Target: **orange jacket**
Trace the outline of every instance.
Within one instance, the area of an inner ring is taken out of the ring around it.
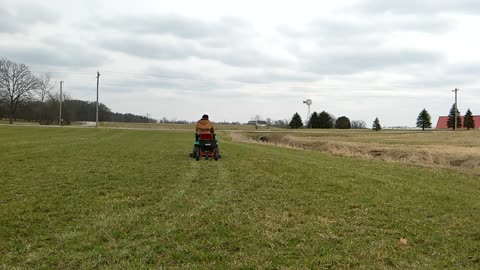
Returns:
[[[212,123],[207,119],[202,119],[198,121],[197,122],[196,127],[196,131],[198,134],[205,133],[214,133],[214,127]]]

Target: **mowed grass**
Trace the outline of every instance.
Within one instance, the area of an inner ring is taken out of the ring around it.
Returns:
[[[223,158],[219,161],[195,161],[187,157],[192,145],[192,132],[63,128],[0,127],[0,269],[160,269],[289,269],[480,269],[480,178],[444,170],[425,169],[384,162],[326,155],[316,152],[288,149],[267,145],[243,144],[230,141],[227,134],[218,134]],[[400,238],[407,238],[407,245],[399,244]]]

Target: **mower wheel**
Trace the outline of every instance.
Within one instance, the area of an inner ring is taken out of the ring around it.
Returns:
[[[198,160],[199,162],[200,156],[200,149],[197,147],[195,147],[194,152],[194,156],[197,162]]]

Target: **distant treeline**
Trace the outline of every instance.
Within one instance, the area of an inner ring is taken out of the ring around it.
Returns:
[[[50,124],[59,123],[68,124],[78,121],[96,121],[96,103],[86,101],[69,99],[64,93],[57,94],[55,88],[51,74],[47,73],[37,76],[31,73],[27,65],[13,62],[9,60],[0,58],[0,119],[7,118],[11,124],[15,121],[37,121],[43,124]],[[100,121],[131,122],[139,122],[144,123],[155,122],[157,121],[148,117],[130,114],[113,113],[105,104],[99,104],[98,116]],[[61,109],[61,120],[60,117],[60,111]]]
[[[36,121],[42,124],[59,124],[59,115],[60,109],[58,100],[51,99],[43,102],[39,101],[30,101],[19,104],[15,115],[16,121]],[[79,100],[64,100],[62,104],[62,114],[63,124],[69,125],[73,122],[84,121],[96,121],[96,104],[97,103]],[[136,115],[129,113],[125,114],[112,112],[106,105],[99,103],[99,121],[123,122],[156,123],[156,120],[143,116]],[[9,118],[9,112],[7,104],[0,104],[0,118]]]

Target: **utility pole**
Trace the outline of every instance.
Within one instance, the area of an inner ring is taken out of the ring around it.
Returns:
[[[97,72],[97,90],[96,107],[96,126],[97,128],[99,124],[98,121],[98,107],[99,91],[99,80],[100,74],[98,70]]]
[[[62,126],[63,126],[62,111],[62,89],[64,81],[60,81],[60,88],[59,105],[59,125]]]
[[[455,115],[454,128],[454,132],[457,128],[457,116],[458,118],[457,114],[458,110],[457,103],[457,92],[461,89],[456,88],[451,92],[455,92]]]

